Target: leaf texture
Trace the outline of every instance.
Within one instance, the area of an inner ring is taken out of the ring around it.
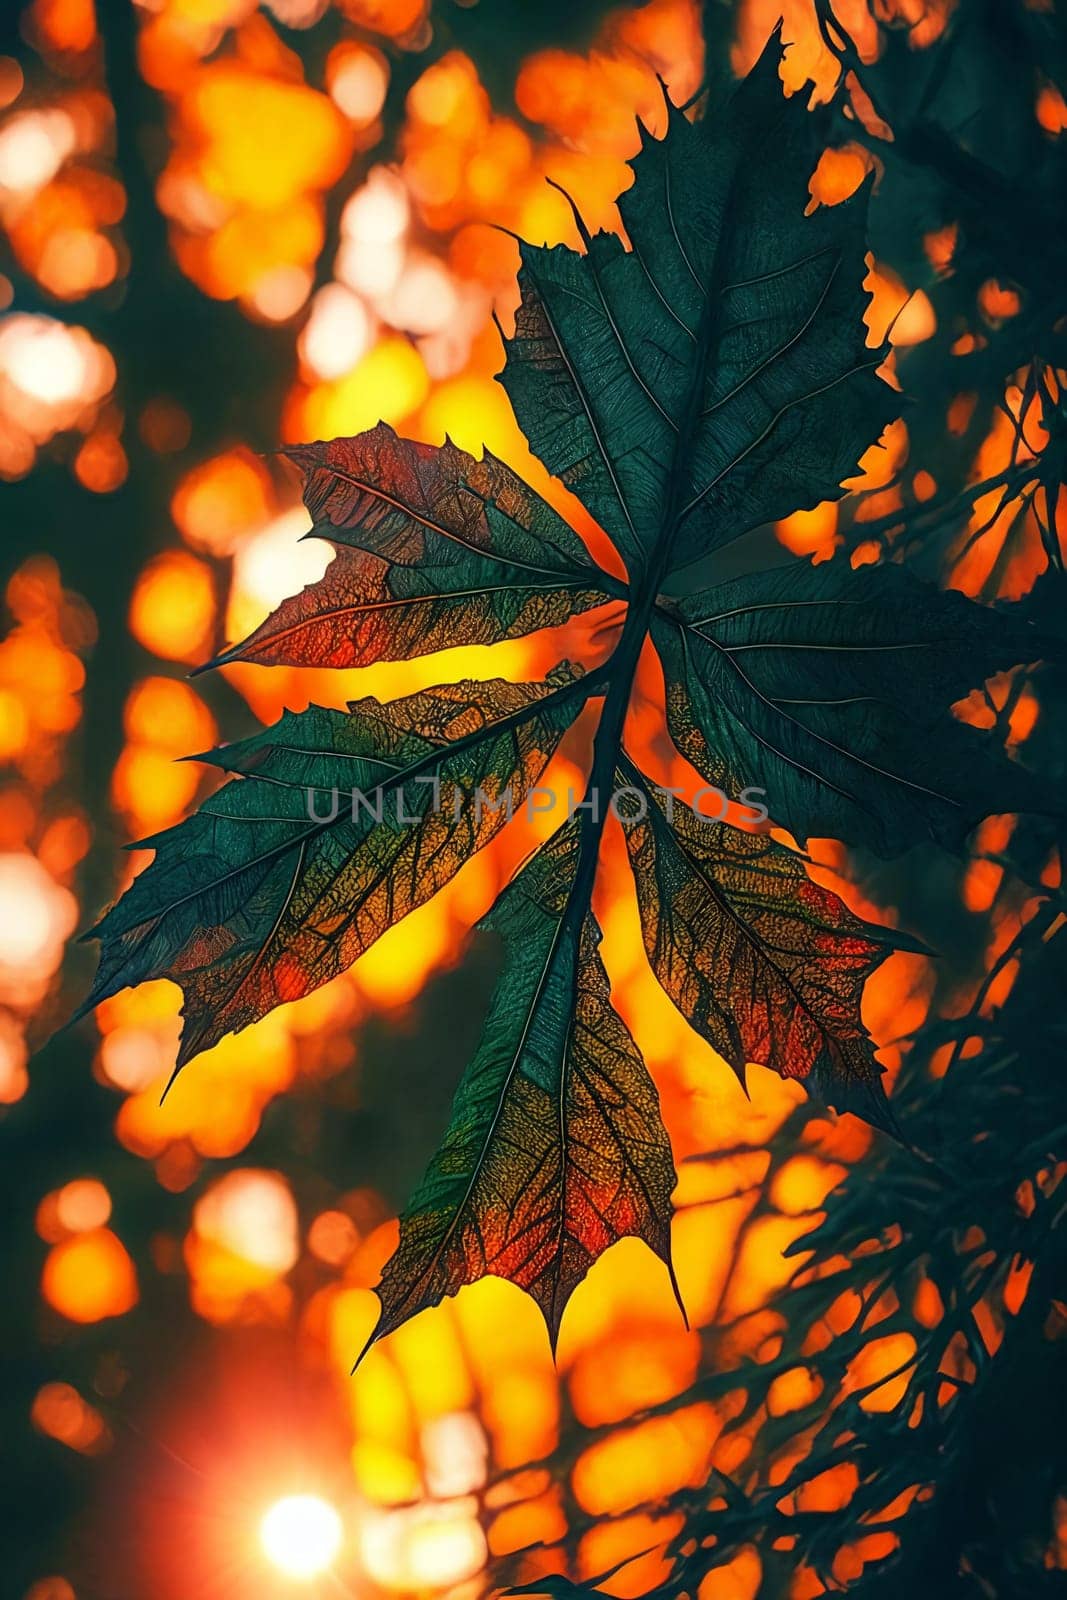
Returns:
[[[304,499],[314,522],[310,535],[333,543],[336,553],[323,578],[284,602],[246,641],[223,652],[211,665],[236,661],[345,668],[410,658],[459,645],[489,645],[554,626],[625,593],[625,586],[594,568],[580,540],[558,514],[505,465],[487,452],[480,462],[449,442],[438,448],[400,438],[386,424],[356,438],[290,447],[285,453],[304,471]]]
[[[615,1240],[637,1233],[669,1265],[670,1198],[675,1179],[669,1141],[661,1120],[655,1088],[631,1036],[613,1006],[599,947],[601,934],[581,888],[579,826],[571,821],[517,876],[479,927],[503,938],[505,965],[476,1054],[460,1086],[444,1141],[402,1218],[399,1247],[384,1271],[378,1290],[383,1312],[373,1337],[379,1338],[418,1311],[488,1273],[507,1278],[530,1292],[544,1316],[554,1346],[566,1300],[600,1254]]]
[[[385,706],[374,700],[355,702],[347,713],[314,708],[302,714],[288,713],[273,727],[203,758],[242,778],[223,786],[187,822],[141,842],[157,852],[154,860],[94,931],[104,947],[97,980],[83,1010],[129,985],[160,977],[173,978],[183,989],[185,1021],[177,1067],[230,1032],[242,1029],[278,1005],[305,995],[343,971],[397,921],[428,899],[501,829],[543,771],[588,692],[582,680],[565,676],[559,684],[462,683],[429,690]]]
[[[893,856],[926,837],[957,849],[978,820],[992,810],[1058,810],[1063,802],[1027,770],[1002,756],[982,732],[952,717],[950,706],[998,670],[1048,654],[1048,642],[1036,628],[1008,613],[977,605],[958,592],[937,590],[896,567],[860,568],[836,561],[815,566],[799,562],[723,584],[660,609],[651,626],[668,683],[668,722],[673,739],[710,783],[732,795],[750,783],[763,787],[772,816],[803,844],[810,836],[830,836]]]
[[[899,398],[875,374],[886,352],[865,346],[865,188],[848,202],[804,216],[824,118],[807,112],[803,93],[784,99],[778,81],[779,49],[773,41],[722,114],[692,123],[668,101],[669,130],[663,141],[644,134],[631,188],[617,201],[631,249],[611,233],[585,234],[586,253],[521,244],[521,303],[502,378],[520,423],[541,461],[570,487],[613,538],[633,573],[670,571],[726,544],[752,527],[842,495],[841,483],[899,407]]]
[[[518,637],[620,599],[627,614],[608,658],[583,676],[563,665],[542,684],[454,683],[384,705],[365,698],[344,713],[314,708],[203,758],[234,776],[185,823],[147,841],[156,858],[97,927],[103,955],[87,1008],[128,984],[169,976],[183,987],[186,1021],[178,1062],[333,977],[449,880],[523,802],[586,703],[600,702],[584,807],[521,870],[482,925],[504,940],[504,971],[477,1054],[458,1090],[444,1143],[402,1219],[399,1249],[382,1276],[377,1337],[487,1272],[511,1278],[537,1299],[554,1341],[570,1291],[613,1240],[636,1233],[667,1261],[672,1163],[652,1081],[612,1000],[592,904],[610,792],[621,778],[648,807],[624,823],[646,950],[658,981],[688,1021],[738,1072],[759,1061],[837,1107],[894,1128],[861,1010],[864,982],[891,949],[915,943],[860,921],[774,840],[709,822],[676,801],[670,814],[624,748],[636,664],[650,635],[664,665],[669,730],[678,749],[729,799],[762,788],[772,819],[800,840],[824,834],[890,854],[928,837],[953,846],[986,813],[1058,805],[1058,798],[950,709],[992,673],[1045,653],[1045,640],[1016,617],[922,585],[900,569],[793,564],[672,600],[680,569],[760,525],[842,494],[842,484],[901,402],[876,373],[885,353],[864,343],[864,196],[805,214],[826,115],[780,93],[777,38],[730,101],[694,123],[671,106],[664,140],[643,135],[632,186],[618,201],[628,240],[582,230],[585,252],[522,246],[521,301],[502,379],[533,449],[614,539],[630,584],[599,571],[575,533],[501,461],[403,440],[389,429],[293,448],[314,528],[337,552],[327,574],[219,660],[353,666]]]
[[[624,830],[637,890],[645,949],[659,982],[692,1027],[730,1064],[743,1082],[747,1063],[764,1065],[801,1082],[810,1094],[839,1110],[856,1112],[877,1127],[894,1129],[877,1062],[860,1010],[865,981],[894,948],[921,949],[912,939],[862,922],[837,895],[809,880],[800,858],[768,837],[705,819],[676,798],[669,804],[628,761],[620,779],[644,797],[645,818],[631,821]]]

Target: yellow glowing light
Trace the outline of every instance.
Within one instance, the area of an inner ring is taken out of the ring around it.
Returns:
[[[323,540],[305,540],[309,516],[301,506],[282,513],[271,521],[239,550],[234,561],[233,576],[236,594],[265,615],[284,599],[321,579],[331,559],[331,549]]]
[[[388,69],[383,58],[375,51],[359,47],[341,47],[341,51],[332,53],[327,68],[330,95],[338,107],[353,123],[362,128],[373,122],[380,113],[388,87]]]
[[[220,1178],[196,1203],[193,1215],[197,1232],[243,1260],[274,1274],[284,1274],[294,1266],[299,1254],[299,1237],[296,1205],[286,1181],[275,1173],[248,1168],[235,1170]]]
[[[84,416],[86,408],[103,399],[115,382],[115,364],[107,349],[93,340],[85,329],[63,324],[48,316],[16,313],[0,317],[0,468],[7,476],[18,476],[32,466],[34,444],[43,444],[59,431],[70,428]]]
[[[483,1569],[487,1555],[486,1538],[477,1518],[477,1501],[472,1497],[435,1502],[429,1500],[379,1511],[367,1511],[361,1523],[361,1561],[367,1573],[379,1587],[396,1592],[439,1589],[468,1581]]]
[[[328,188],[343,172],[350,154],[351,130],[331,100],[308,86],[252,71],[244,63],[219,59],[199,72],[183,109],[189,132],[202,153],[202,170],[214,195],[224,195],[229,202],[261,210],[284,207],[311,189]]]
[[[446,326],[458,311],[458,298],[451,278],[445,267],[432,257],[426,256],[409,261],[393,288],[388,300],[381,308],[384,316],[393,326],[418,334],[434,332]]]
[[[0,996],[25,1003],[27,987],[39,980],[49,978],[59,965],[65,940],[73,929],[78,915],[77,904],[70,892],[58,885],[35,857],[28,853],[13,852],[0,855]]]
[[[400,240],[365,241],[348,236],[342,243],[335,260],[335,269],[338,279],[358,293],[380,299],[392,290],[402,270],[404,259],[404,246]]]
[[[153,1029],[136,1027],[119,1027],[107,1035],[101,1046],[101,1062],[104,1073],[109,1082],[132,1093],[146,1089],[160,1077],[169,1076],[175,1049],[175,1040],[163,1038]]]
[[[0,188],[21,193],[32,193],[50,181],[75,148],[76,138],[74,123],[67,113],[57,110],[35,110],[21,113],[6,124],[0,136]]]
[[[289,1495],[274,1503],[263,1516],[260,1526],[261,1543],[269,1560],[291,1578],[306,1580],[325,1572],[336,1559],[342,1544],[343,1528],[340,1516],[334,1507],[317,1495]]]
[[[126,1313],[138,1302],[138,1285],[135,1267],[126,1249],[112,1231],[105,1227],[75,1234],[54,1246],[46,1259],[41,1279],[41,1293],[47,1302],[69,1320],[81,1324],[88,1324]]]
[[[45,404],[60,404],[81,397],[85,388],[88,374],[87,352],[72,331],[50,318],[19,316],[6,321],[0,341],[0,363],[13,384],[25,394]]]
[[[215,596],[211,569],[206,563],[183,551],[168,551],[148,563],[139,576],[130,605],[129,627],[136,640],[157,655],[170,660],[197,661],[206,651],[214,618]]]
[[[249,452],[231,450],[202,463],[185,474],[172,500],[172,515],[186,541],[220,556],[232,554],[246,536],[264,524],[270,514],[270,480],[264,468]]]
[[[56,1197],[56,1216],[61,1225],[72,1233],[80,1233],[101,1227],[108,1221],[111,1211],[111,1199],[107,1189],[99,1180],[87,1178],[70,1181],[60,1189]]]
[[[398,174],[380,165],[371,171],[362,187],[349,198],[342,213],[341,226],[344,234],[366,244],[381,244],[396,241],[406,232],[410,215],[410,202],[405,184]]]
[[[369,348],[372,338],[371,320],[362,301],[341,283],[329,283],[315,294],[310,317],[299,339],[299,350],[304,363],[315,377],[330,379],[341,377],[356,365]]]
[[[307,267],[293,264],[281,264],[271,268],[258,278],[248,294],[248,301],[255,312],[269,322],[283,322],[293,317],[306,302],[313,283],[313,275]]]
[[[299,438],[332,438],[345,433],[352,434],[373,427],[380,419],[396,425],[409,416],[425,401],[430,387],[426,368],[419,354],[404,338],[385,338],[374,346],[355,369],[343,378],[316,388],[305,398],[297,425]],[[307,552],[317,541],[310,541],[299,548]],[[243,584],[243,575],[235,572],[235,578]],[[298,580],[287,593],[301,586]],[[314,581],[309,574],[303,581]]]

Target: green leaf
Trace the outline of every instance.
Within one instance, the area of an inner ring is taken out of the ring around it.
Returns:
[[[743,1083],[747,1063],[764,1065],[800,1082],[810,1094],[839,1110],[856,1112],[883,1130],[894,1130],[872,1044],[859,1014],[865,981],[894,948],[923,949],[916,941],[860,921],[837,895],[809,880],[801,859],[765,834],[750,833],[700,816],[679,800],[657,795],[633,763],[625,762],[621,776],[644,800],[644,816],[624,828],[637,890],[646,953],[659,982],[692,1027],[731,1065]]]
[[[803,92],[784,99],[778,82],[779,48],[772,41],[723,114],[715,109],[695,124],[668,102],[669,130],[662,142],[643,132],[632,186],[618,201],[631,249],[612,234],[585,235],[586,254],[521,244],[521,302],[502,380],[533,449],[612,536],[633,575],[669,571],[721,547],[757,525],[842,495],[841,483],[899,408],[899,397],[875,375],[885,353],[864,344],[866,186],[852,201],[805,216],[809,180],[824,141],[826,115],[808,113]]]
[[[94,931],[102,945],[100,968],[83,1012],[124,987],[159,977],[171,978],[183,988],[185,1022],[177,1066],[281,1004],[305,995],[345,970],[397,921],[429,898],[502,828],[541,774],[589,692],[590,682],[560,674],[560,681],[537,686],[490,682],[442,686],[384,706],[372,699],[355,702],[346,713],[317,708],[286,714],[272,728],[201,758],[243,777],[222,787],[187,822],[141,842],[156,857]]]
[[[401,1219],[400,1242],[377,1287],[383,1310],[373,1336],[378,1339],[417,1312],[487,1274],[504,1277],[526,1289],[541,1307],[554,1347],[563,1309],[574,1288],[610,1243],[636,1233],[669,1265],[670,1197],[675,1181],[669,1141],[661,1120],[654,1085],[628,1031],[611,1004],[608,980],[599,951],[600,935],[582,878],[578,823],[571,821],[523,868],[479,927],[503,938],[505,965],[477,1052],[459,1087],[445,1140]]]
[[[645,136],[620,208],[629,243],[581,228],[586,253],[522,246],[521,304],[502,379],[533,449],[611,535],[631,574],[629,587],[597,570],[574,532],[500,461],[403,441],[390,430],[294,448],[315,528],[338,549],[328,574],[222,659],[352,665],[514,637],[615,599],[627,614],[609,658],[579,680],[566,668],[539,686],[464,683],[342,713],[313,710],[208,758],[237,775],[184,825],[148,841],[157,858],[100,925],[103,959],[89,1005],[127,984],[165,975],[182,984],[187,1020],[179,1061],[334,976],[446,881],[505,824],[506,811],[479,805],[477,787],[519,805],[585,704],[600,700],[583,809],[522,870],[485,922],[505,940],[505,972],[477,1055],[458,1091],[447,1139],[402,1221],[400,1248],[383,1275],[378,1335],[487,1272],[508,1276],[538,1299],[554,1339],[569,1292],[612,1240],[636,1232],[667,1260],[672,1164],[650,1077],[611,1000],[591,904],[617,769],[649,804],[627,833],[646,949],[663,990],[740,1075],[755,1060],[886,1129],[893,1126],[861,1015],[863,984],[890,947],[910,942],[862,923],[773,840],[708,823],[679,805],[672,821],[626,753],[624,734],[637,664],[651,635],[665,666],[670,734],[698,769],[733,800],[762,788],[772,818],[802,840],[814,832],[896,852],[927,836],[955,845],[982,814],[1054,803],[1045,787],[951,715],[951,704],[996,670],[1036,658],[1044,641],[1015,618],[924,587],[900,570],[792,565],[670,601],[671,573],[763,524],[842,493],[842,484],[901,401],[875,374],[885,354],[864,344],[865,196],[808,213],[808,181],[826,133],[825,114],[781,93],[777,39],[727,105],[694,122],[670,106],[665,140]],[[356,787],[366,803],[329,816],[331,793]]]
[[[955,719],[949,707],[1000,669],[1041,658],[1049,644],[1039,631],[1012,613],[977,605],[958,592],[936,590],[895,566],[852,568],[843,560],[815,566],[800,562],[747,576],[659,608],[651,628],[666,673],[669,729],[678,746],[711,784],[735,797],[746,785],[761,787],[772,817],[803,843],[811,836],[831,836],[893,856],[926,837],[956,849],[981,817],[994,811],[1062,809],[1062,798],[996,749],[984,733]]]
[[[289,447],[286,453],[304,472],[304,499],[314,521],[310,536],[330,541],[337,553],[322,578],[285,602],[242,643],[223,651],[209,666],[237,661],[346,668],[404,659],[459,645],[489,645],[556,625],[625,593],[625,586],[597,570],[569,525],[508,467],[487,452],[480,462],[448,442],[440,448],[402,439],[384,423],[358,438]]]

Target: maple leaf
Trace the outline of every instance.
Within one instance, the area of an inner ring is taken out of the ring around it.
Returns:
[[[752,1061],[795,1079],[828,1104],[893,1128],[874,1048],[860,1018],[864,981],[889,952],[915,942],[860,921],[781,844],[668,805],[625,746],[624,730],[638,658],[650,637],[664,666],[669,733],[695,766],[728,795],[762,787],[773,819],[800,840],[819,832],[892,854],[925,837],[956,846],[984,813],[1054,805],[1046,787],[952,715],[952,705],[994,671],[1043,654],[1042,636],[1015,616],[928,588],[898,569],[792,564],[671,600],[681,569],[767,522],[834,497],[901,402],[876,373],[886,353],[864,343],[865,195],[808,214],[808,181],[823,143],[825,116],[781,94],[777,36],[726,108],[693,123],[671,105],[664,139],[645,135],[619,206],[629,241],[581,229],[585,252],[521,245],[520,306],[501,377],[532,448],[615,540],[629,581],[598,571],[572,529],[502,462],[401,440],[390,429],[289,450],[303,471],[313,533],[336,546],[326,574],[218,660],[361,665],[542,630],[613,600],[626,614],[610,658],[584,674],[564,665],[541,684],[461,683],[341,712],[312,709],[204,758],[234,775],[189,821],[149,841],[157,856],[97,928],[103,959],[87,1007],[128,984],[166,975],[182,985],[186,1022],[177,1067],[197,1051],[338,974],[492,839],[535,784],[585,705],[599,704],[584,805],[519,871],[483,924],[503,937],[506,965],[479,1048],[458,1090],[444,1143],[401,1220],[399,1248],[382,1275],[377,1337],[486,1272],[510,1277],[535,1296],[554,1341],[568,1294],[614,1240],[636,1233],[667,1261],[672,1165],[652,1080],[612,1000],[592,904],[611,792],[620,783],[637,811],[622,817],[649,963],[667,995],[740,1076]],[[361,806],[334,803],[357,788]]]

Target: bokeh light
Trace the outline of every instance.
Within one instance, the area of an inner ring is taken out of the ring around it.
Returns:
[[[373,334],[373,323],[363,302],[341,283],[333,283],[319,290],[313,300],[309,318],[298,342],[301,356],[312,376],[327,379],[339,377],[353,368],[369,347]]]
[[[46,1260],[42,1277],[41,1290],[44,1299],[57,1311],[72,1322],[86,1324],[122,1315],[132,1309],[138,1298],[138,1285],[135,1267],[125,1248],[112,1230],[100,1227],[75,1234],[52,1247]]]
[[[305,1581],[326,1572],[338,1557],[343,1541],[343,1523],[336,1509],[322,1498],[307,1493],[282,1497],[264,1513],[260,1526],[260,1537],[265,1554],[278,1569],[291,1578]]]
[[[74,929],[78,908],[72,893],[57,884],[39,861],[30,853],[9,853],[0,855],[0,999],[24,1005],[34,990],[43,990],[61,962],[66,939]]]

